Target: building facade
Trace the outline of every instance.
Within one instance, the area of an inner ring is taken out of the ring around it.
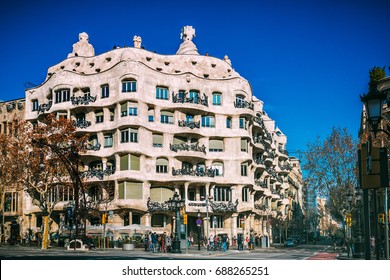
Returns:
[[[46,79],[41,85],[26,90],[25,119],[32,122],[39,122],[45,114],[50,113],[73,120],[79,134],[89,134],[90,144],[87,151],[82,154],[80,172],[86,183],[89,199],[96,199],[96,187],[103,184],[115,186],[112,201],[101,206],[101,213],[110,213],[108,224],[122,226],[137,224],[149,226],[158,232],[173,232],[175,220],[173,212],[169,211],[166,202],[177,192],[185,202],[184,212],[188,215],[188,233],[197,237],[197,218],[202,218],[202,236],[228,234],[231,240],[241,234],[245,237],[250,235],[265,236],[272,242],[274,219],[286,218],[296,205],[302,206],[302,177],[298,159],[291,160],[286,149],[287,138],[263,110],[263,102],[253,95],[249,82],[236,72],[227,56],[222,59],[200,54],[192,40],[196,30],[187,25],[181,32],[182,41],[176,55],[163,55],[144,50],[140,36],[134,36],[134,46],[114,49],[96,56],[86,33],[81,33],[67,59],[49,68]],[[64,231],[66,227],[66,207],[73,198],[71,194],[61,199],[52,218],[52,231]],[[33,227],[41,214],[38,208],[30,204],[25,211],[33,216]],[[90,217],[88,225],[101,224],[101,217]]]

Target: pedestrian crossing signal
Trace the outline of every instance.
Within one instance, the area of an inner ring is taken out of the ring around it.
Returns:
[[[382,224],[384,224],[384,215],[385,214],[381,213],[379,214],[378,215],[378,222]]]
[[[346,222],[347,226],[351,227],[352,225],[352,215],[349,213],[347,213],[346,218]]]

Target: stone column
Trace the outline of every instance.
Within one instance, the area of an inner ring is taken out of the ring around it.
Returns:
[[[233,213],[231,217],[231,236],[230,238],[231,242],[234,236],[237,238],[237,219],[238,215],[237,213]]]
[[[151,226],[151,214],[148,212],[144,215],[145,219],[145,225],[147,226]]]

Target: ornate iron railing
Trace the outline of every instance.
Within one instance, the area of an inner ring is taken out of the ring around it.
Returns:
[[[77,96],[79,97],[73,96],[70,98],[72,105],[89,105],[89,103],[97,101],[96,100],[96,96],[92,96],[88,94],[83,95],[85,96]]]
[[[246,101],[242,100],[243,101],[237,101],[239,102],[235,101],[234,104],[235,108],[245,108],[249,109],[254,110],[254,104],[251,102]]]
[[[88,143],[85,148],[87,150],[91,150],[96,151],[100,150],[101,146],[101,144],[99,143],[94,144]]]
[[[238,198],[235,202],[235,203],[230,202],[232,201],[226,202],[210,202],[210,206],[213,212],[216,213],[236,212],[237,212],[238,200]]]
[[[105,170],[97,169],[93,169],[81,172],[80,173],[80,177],[83,178],[91,178],[95,177],[101,180],[103,180],[104,176],[108,176],[114,174],[115,172],[115,168],[106,168]]]
[[[165,202],[161,202],[151,201],[150,196],[147,201],[147,207],[149,212],[164,211],[168,211],[170,210],[167,203]]]
[[[199,145],[198,143],[190,145],[189,145],[186,143],[182,143],[178,144],[170,144],[170,150],[176,152],[180,150],[184,151],[188,151],[203,152],[205,155],[206,153],[206,148],[204,145],[200,146]]]
[[[196,128],[200,128],[200,121],[196,122],[190,122],[183,120],[179,120],[178,122],[178,126],[181,127],[188,127],[192,129]]]
[[[208,107],[208,97],[204,93],[202,98],[198,97],[187,97],[187,94],[189,93],[177,93],[176,96],[173,92],[172,97],[173,104],[174,103],[185,103],[200,104],[205,106]]]
[[[79,128],[83,128],[81,129],[89,127],[91,124],[91,122],[89,121],[84,120],[86,119],[76,119],[78,120],[74,120],[73,123],[74,126]]]
[[[39,104],[38,108],[37,110],[38,114],[43,113],[46,111],[49,111],[51,109],[52,105],[52,101],[50,101],[47,103]]]
[[[185,169],[187,168],[181,169],[176,169],[172,168],[172,176],[176,176],[185,175],[190,176],[209,177],[214,177],[215,175],[215,170],[210,167],[208,168],[205,169],[207,170],[199,169]]]

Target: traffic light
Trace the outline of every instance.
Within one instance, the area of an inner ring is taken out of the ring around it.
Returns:
[[[184,214],[183,217],[183,224],[186,225],[187,225],[188,221],[187,214]]]
[[[384,215],[385,214],[382,213],[378,214],[378,223],[384,224]]]
[[[390,208],[388,211],[388,221],[390,224]]]
[[[103,213],[102,216],[102,224],[106,224],[107,222],[107,214]]]
[[[351,227],[352,225],[352,217],[351,213],[347,213],[346,216],[346,222],[347,226]]]

